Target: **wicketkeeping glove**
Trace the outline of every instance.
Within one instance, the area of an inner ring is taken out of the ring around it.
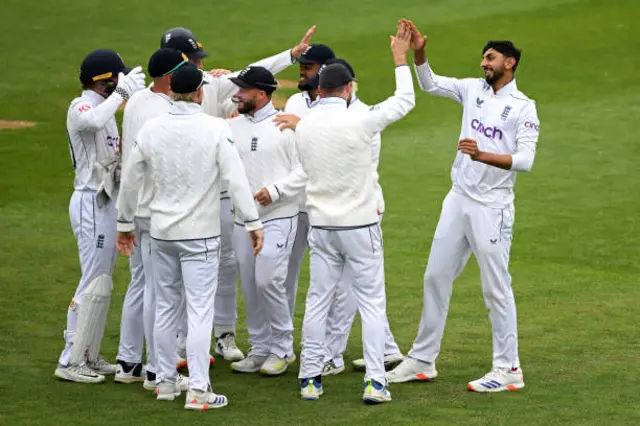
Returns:
[[[124,99],[128,99],[130,97],[136,92],[144,88],[145,86],[145,75],[142,71],[142,66],[138,66],[133,69],[126,75],[120,71],[118,78],[118,82],[116,87],[115,92],[121,95]]]

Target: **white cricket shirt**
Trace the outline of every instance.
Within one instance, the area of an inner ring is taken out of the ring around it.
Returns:
[[[220,235],[220,194],[221,180],[229,180],[229,188],[240,217],[244,218],[247,231],[262,228],[240,157],[232,146],[231,128],[223,119],[212,117],[202,112],[201,105],[188,102],[174,102],[169,113],[149,120],[140,131],[123,171],[120,192],[117,202],[118,216],[118,231],[127,232],[132,231],[139,189],[144,175],[149,170],[154,189],[154,196],[150,206],[150,234],[154,239],[171,240],[184,240],[208,238]]]
[[[295,148],[294,133],[290,130],[280,131],[273,121],[274,116],[278,113],[271,102],[256,112],[253,117],[247,114],[228,120],[233,136],[234,146],[239,154],[244,166],[251,190],[254,193],[288,176],[298,164]],[[264,207],[256,203],[259,215],[263,223],[275,219],[292,217],[298,214],[298,198],[289,199],[285,198],[271,203],[269,206]],[[240,223],[239,218],[236,214],[236,223]]]
[[[125,107],[123,118],[122,165],[126,163],[139,131],[148,120],[155,117],[169,113],[171,106],[171,99],[163,93],[159,93],[153,92],[150,87],[135,93],[129,100]],[[142,184],[138,198],[138,204],[135,216],[142,218],[150,218],[149,206],[153,197],[153,185],[148,172],[143,178]]]
[[[306,192],[310,226],[333,229],[345,229],[378,223],[377,203],[372,166],[372,137],[390,124],[405,116],[415,106],[415,96],[410,68],[406,65],[395,68],[396,84],[395,94],[382,103],[370,109],[367,114],[357,111],[348,109],[346,101],[340,98],[322,98],[307,116],[301,119],[296,128],[296,145],[302,168],[307,175]]]
[[[534,161],[540,126],[537,114],[535,102],[518,90],[515,79],[495,93],[492,88],[484,79],[474,78],[460,79],[445,77],[434,74],[428,63],[415,67],[421,89],[431,94],[455,100],[463,105],[463,115],[460,139],[469,138],[477,142],[479,150],[497,154],[509,154],[513,156],[511,170],[505,170],[479,162],[471,160],[470,156],[458,151],[451,173],[454,190],[488,206],[499,208],[509,205],[514,201],[514,188],[517,171],[530,171]]]
[[[67,129],[70,152],[72,163],[75,170],[74,190],[90,190],[97,191],[102,180],[100,168],[96,167],[96,163],[105,164],[111,159],[118,155],[120,139],[115,118],[115,113],[123,100],[122,96],[114,92],[106,99],[92,90],[84,90],[80,96],[72,101],[68,110],[67,119]]]

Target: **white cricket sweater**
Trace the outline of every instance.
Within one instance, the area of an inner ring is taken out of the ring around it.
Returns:
[[[295,148],[294,133],[290,130],[280,131],[273,121],[274,116],[278,113],[271,102],[256,112],[253,117],[249,115],[241,115],[228,121],[233,134],[234,146],[238,152],[243,163],[250,187],[253,193],[281,179],[285,178],[295,169],[298,164]],[[261,222],[282,218],[292,217],[298,214],[298,198],[290,198],[272,202],[269,206],[264,207],[256,203]],[[236,213],[236,223],[241,224],[240,218]],[[273,194],[272,199],[277,198],[277,194]]]
[[[67,119],[67,127],[68,141],[72,163],[75,172],[74,189],[79,191],[88,190],[97,191],[103,178],[101,168],[96,165],[99,163],[104,165],[119,154],[119,136],[117,124],[115,118],[115,113],[123,101],[122,96],[114,92],[106,99],[94,91],[84,90],[80,96],[72,101],[68,110]]]
[[[377,203],[372,167],[371,145],[373,136],[381,131],[388,125],[405,116],[415,106],[415,96],[410,67],[400,66],[395,68],[396,82],[395,94],[382,103],[375,106],[366,114],[348,109],[346,101],[340,98],[322,98],[311,112],[298,123],[296,130],[296,144],[302,168],[307,176],[306,192],[307,200],[307,209],[310,225],[314,227],[337,229],[371,225],[378,222]]]
[[[169,113],[171,106],[171,100],[166,94],[153,92],[150,87],[135,93],[129,100],[125,106],[123,118],[122,165],[126,163],[139,131],[148,120],[155,117]],[[153,185],[150,174],[146,173],[143,178],[142,184],[138,196],[138,204],[135,216],[142,218],[150,218],[150,213],[149,206],[153,198]]]
[[[244,171],[242,163],[237,153],[233,148],[231,130],[225,120],[204,114],[199,104],[184,102],[175,102],[168,114],[151,119],[141,129],[123,171],[120,192],[117,202],[118,214],[118,231],[132,232],[138,193],[143,176],[149,170],[154,188],[154,196],[150,205],[151,219],[150,235],[155,239],[170,240],[184,240],[208,238],[220,235],[220,188],[222,179],[228,180],[235,205],[248,230],[254,230],[262,227]]]
[[[497,154],[512,154],[512,170],[505,170],[479,162],[471,160],[470,156],[458,151],[451,172],[453,190],[490,207],[502,208],[513,203],[516,172],[530,171],[534,161],[540,125],[537,115],[535,102],[518,90],[515,79],[495,93],[492,88],[485,80],[477,78],[460,79],[445,77],[434,74],[428,63],[415,67],[420,87],[425,91],[431,94],[451,99],[463,105],[463,117],[459,139],[470,138],[477,142],[479,150]]]

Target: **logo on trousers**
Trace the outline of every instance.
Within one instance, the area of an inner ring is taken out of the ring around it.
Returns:
[[[99,236],[98,234],[97,240],[96,247],[100,249],[103,249],[104,247],[105,235],[101,234]]]

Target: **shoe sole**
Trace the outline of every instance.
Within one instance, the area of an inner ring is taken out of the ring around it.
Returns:
[[[60,380],[65,381],[76,383],[89,384],[100,384],[105,382],[105,378],[104,377],[95,379],[83,379],[77,380],[57,371],[53,373],[55,377]]]
[[[391,378],[387,377],[387,381],[389,384],[398,383],[404,383],[414,381],[420,381],[424,382],[433,380],[437,377],[437,373],[432,375],[428,375],[424,373],[417,373],[410,376],[405,376],[398,378]]]
[[[364,398],[363,396],[363,403],[369,405],[375,405],[388,402],[390,402],[393,400],[390,398],[377,398],[369,397],[365,396]]]
[[[224,360],[231,362],[236,362],[245,359],[245,355],[241,353],[235,356],[225,356],[223,352],[218,350],[216,346],[215,351],[216,355],[222,356]]]
[[[288,365],[281,371],[277,372],[260,369],[260,373],[267,376],[277,376],[281,375],[287,371],[287,369]]]
[[[192,403],[185,404],[184,408],[187,410],[202,411],[206,411],[210,409],[216,409],[225,407],[228,405],[228,401],[223,404],[190,404]]]
[[[324,395],[323,394],[323,390],[322,390],[315,396],[306,396],[301,394],[301,399],[303,400],[310,401],[314,401],[319,400],[320,396]]]
[[[114,381],[116,383],[125,384],[142,383],[146,380],[144,378],[136,377],[128,377],[124,378],[115,376]]]
[[[254,370],[245,370],[236,368],[232,366],[231,365],[231,369],[233,372],[247,374],[259,373],[260,371],[260,369],[259,368]]]
[[[145,390],[154,391],[156,390],[156,385],[143,384],[143,387]]]
[[[467,389],[472,392],[479,393],[486,393],[507,392],[511,392],[519,390],[525,387],[525,383],[512,384],[505,386],[503,386],[493,389],[480,388],[476,389],[471,383],[467,384]]]

